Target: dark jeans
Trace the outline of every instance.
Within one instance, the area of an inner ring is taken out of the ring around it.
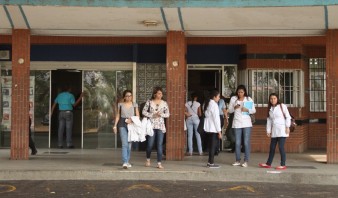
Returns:
[[[208,163],[213,164],[214,164],[214,158],[216,147],[218,145],[216,145],[219,141],[218,137],[218,133],[208,133],[207,131],[206,135],[207,133],[208,140],[208,144],[209,154]]]
[[[159,164],[162,160],[163,150],[163,142],[164,136],[165,134],[161,131],[163,130],[158,129],[154,129],[154,135],[152,136],[148,136],[147,143],[146,155],[147,159],[150,159],[151,153],[154,144],[155,138],[157,141],[157,161]]]
[[[29,129],[29,148],[33,151],[31,152],[35,152],[36,151],[36,147],[34,142],[32,138],[32,134],[30,126]]]
[[[270,146],[269,157],[266,164],[271,166],[274,157],[275,151],[275,149],[278,142],[279,148],[279,149],[281,157],[281,162],[280,164],[281,166],[285,166],[286,156],[284,148],[285,143],[286,139],[286,137],[278,137],[274,138],[271,138]]]

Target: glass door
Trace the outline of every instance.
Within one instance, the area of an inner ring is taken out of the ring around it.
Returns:
[[[129,89],[132,90],[133,84],[133,75],[132,70],[113,70],[111,71],[84,71],[83,76],[83,90],[85,94],[83,102],[83,148],[87,149],[100,148],[116,148],[121,146],[120,139],[118,136],[113,133],[112,127],[114,124],[118,100],[122,98],[122,94],[125,89]]]

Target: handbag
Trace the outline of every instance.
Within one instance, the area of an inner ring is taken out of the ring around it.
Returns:
[[[291,118],[291,124],[289,128],[290,130],[290,132],[294,132],[297,125],[295,119],[293,118],[295,117],[290,114]],[[286,119],[286,117],[283,110],[282,106],[280,105],[281,110],[285,119]]]
[[[203,114],[200,118],[200,120],[197,130],[199,133],[201,135],[205,133],[204,128],[204,121],[205,117]]]
[[[251,123],[254,124],[256,120],[255,119],[255,114],[249,114],[249,115],[251,119]]]

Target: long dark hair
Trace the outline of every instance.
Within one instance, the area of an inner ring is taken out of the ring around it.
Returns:
[[[191,106],[190,107],[192,108],[194,102],[194,98],[199,96],[194,92],[193,92],[190,97],[191,99]]]
[[[159,91],[161,91],[163,95],[163,89],[160,87],[155,87],[153,90],[152,96],[151,99],[155,99],[155,94]]]
[[[244,92],[244,97],[248,97],[247,91],[245,85],[238,85],[238,86],[235,93],[236,93],[237,98],[239,99],[238,95],[238,91],[241,90],[245,91]]]
[[[267,117],[269,117],[269,112],[272,106],[271,102],[270,101],[271,96],[275,96],[277,99],[277,104],[275,105],[281,104],[281,103],[277,94],[276,93],[272,93],[269,95],[269,99],[267,113]]]
[[[204,113],[206,111],[208,107],[210,102],[210,99],[212,99],[218,95],[219,95],[219,91],[215,90],[213,90],[210,92],[209,99],[209,100],[206,100],[204,106]]]

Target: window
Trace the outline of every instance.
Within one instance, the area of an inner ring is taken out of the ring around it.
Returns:
[[[310,58],[309,61],[309,66],[310,96],[310,111],[313,112],[325,112],[326,110],[326,59],[324,58]]]
[[[303,106],[304,101],[303,92],[303,72],[299,70],[271,70],[253,69],[249,71],[248,88],[248,92],[254,100],[257,106],[267,106],[269,94],[273,93],[277,93],[281,101],[291,107],[299,107]]]

